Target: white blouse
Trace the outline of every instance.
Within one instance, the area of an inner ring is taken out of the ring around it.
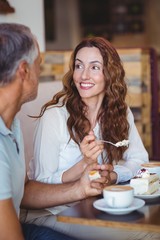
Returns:
[[[35,133],[34,144],[34,158],[30,162],[29,176],[31,179],[35,179],[42,182],[53,183],[62,183],[62,174],[82,159],[83,157],[79,148],[79,147],[73,140],[69,141],[70,136],[67,127],[67,121],[69,114],[67,111],[65,106],[61,107],[52,107],[45,111],[44,115],[39,119],[37,125]],[[141,164],[148,162],[148,154],[144,147],[138,132],[134,123],[133,113],[128,108],[128,121],[130,125],[129,136],[129,148],[125,152],[123,156],[124,163],[121,165],[115,165],[114,170],[117,174],[118,178],[116,183],[127,181],[133,177],[137,172]],[[99,124],[97,123],[94,129],[94,132],[97,138],[99,138]],[[98,161],[101,165],[102,161],[101,156],[99,156]]]

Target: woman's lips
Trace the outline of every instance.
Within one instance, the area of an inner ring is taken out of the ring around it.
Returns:
[[[82,89],[86,89],[86,90],[91,88],[95,85],[92,83],[80,83],[81,90]]]

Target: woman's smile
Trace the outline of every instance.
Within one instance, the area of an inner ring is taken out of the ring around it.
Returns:
[[[81,82],[80,84],[80,88],[83,90],[88,90],[95,86],[95,84],[88,82]]]

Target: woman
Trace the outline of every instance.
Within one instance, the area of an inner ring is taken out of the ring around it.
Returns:
[[[50,183],[62,183],[74,181],[80,177],[87,165],[94,162],[104,163],[113,165],[114,169],[106,180],[106,184],[118,183],[126,181],[130,179],[135,175],[141,164],[148,161],[148,156],[134,123],[133,116],[125,101],[127,90],[125,79],[125,73],[119,57],[115,49],[106,39],[98,37],[85,39],[79,43],[73,52],[70,59],[69,70],[63,78],[63,90],[57,93],[52,100],[43,106],[40,114],[35,136],[34,149],[34,158],[30,165],[30,177],[37,180]],[[109,228],[100,228],[83,226],[76,224],[64,224],[56,221],[56,213],[60,210],[56,208],[50,210],[54,215],[49,214],[45,211],[40,213],[30,212],[27,217],[27,221],[41,225],[46,225],[75,237],[80,235],[82,239],[101,239],[119,239],[124,239],[125,235],[122,231]],[[129,146],[121,147],[116,147],[109,144],[102,144],[101,139],[110,141],[115,143],[125,139],[129,141]],[[118,164],[120,160],[124,160],[123,164]],[[133,236],[133,231],[126,234]]]
[[[124,165],[114,165],[114,171],[111,175],[112,183],[116,183],[126,181],[130,179],[135,175],[141,164],[148,161],[148,155],[143,145],[140,137],[135,126],[133,116],[125,101],[127,90],[125,79],[125,73],[119,57],[114,47],[104,38],[96,37],[83,40],[74,50],[70,59],[69,70],[63,78],[63,90],[56,94],[51,101],[45,104],[42,108],[39,121],[36,132],[34,147],[35,156],[31,166],[32,170],[32,177],[38,180],[51,183],[59,183],[73,181],[79,178],[86,166],[90,163],[98,160],[100,164],[104,162],[113,164],[118,162],[123,159]],[[129,147],[116,147],[109,144],[103,144],[96,139],[108,140],[115,143],[125,139],[129,139]]]

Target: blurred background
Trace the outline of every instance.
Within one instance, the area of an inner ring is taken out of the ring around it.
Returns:
[[[150,46],[154,47],[160,54],[160,29],[159,25],[160,21],[160,0],[44,0],[45,22],[45,27],[46,49],[70,49],[77,44],[81,38],[90,35],[100,35],[105,37],[111,41],[117,47],[132,47],[139,46],[143,47]]]
[[[32,136],[34,127],[27,115],[34,115],[39,113],[40,108],[46,101],[50,100],[53,95],[62,88],[62,78],[68,69],[68,63],[71,52],[81,39],[88,36],[102,36],[108,39],[116,48],[123,62],[126,74],[126,81],[128,85],[128,91],[127,102],[131,109],[134,115],[136,125],[151,159],[160,160],[160,89],[160,26],[160,0],[33,0],[0,0],[0,22],[15,22],[24,24],[30,27],[38,40],[43,58],[42,71],[40,78],[39,91],[38,98],[30,104],[29,102],[21,109],[20,116],[23,130],[26,149],[26,159],[31,159],[32,155]]]
[[[73,49],[77,43],[81,40],[82,37],[93,35],[100,35],[105,37],[113,43],[117,47],[154,47],[159,55],[160,55],[160,29],[159,25],[160,21],[160,0],[33,0],[35,1],[29,0],[0,0],[0,22],[19,22],[28,25],[37,37],[40,44],[41,51],[52,50],[66,50]]]

